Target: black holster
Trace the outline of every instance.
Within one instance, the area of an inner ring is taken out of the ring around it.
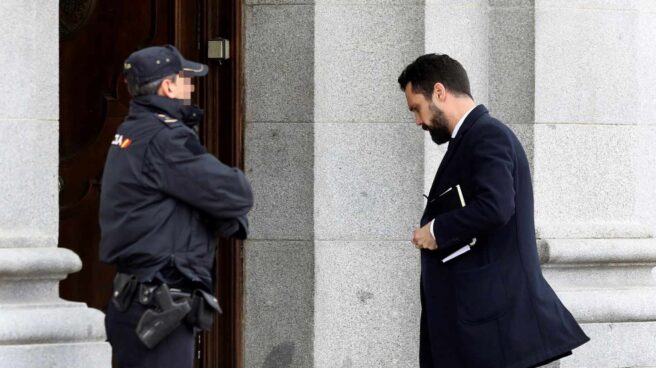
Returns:
[[[152,299],[151,304],[156,308],[146,310],[139,320],[136,328],[136,332],[140,340],[149,348],[153,348],[179,326],[191,309],[189,301],[184,299],[178,302],[174,302],[171,292],[166,284],[161,284],[146,294],[143,301],[152,294]],[[151,289],[145,289],[146,292]]]
[[[190,293],[168,288],[166,284],[156,285],[139,283],[134,275],[119,273],[114,278],[114,290],[112,302],[119,312],[125,312],[134,301],[152,308],[145,311],[138,321],[136,332],[141,341],[149,348],[153,348],[180,325],[183,321],[195,329],[206,330],[211,329],[214,313],[222,313],[221,309],[216,298],[203,290],[197,289]]]

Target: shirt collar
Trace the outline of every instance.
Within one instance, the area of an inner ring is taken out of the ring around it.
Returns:
[[[476,106],[474,106],[464,114],[455,127],[451,135],[451,139],[455,139],[460,128],[466,118]]]

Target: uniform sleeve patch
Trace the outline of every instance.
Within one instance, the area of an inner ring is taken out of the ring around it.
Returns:
[[[185,147],[195,155],[201,155],[207,153],[206,149],[199,142],[196,137],[190,136],[186,141],[184,145]]]

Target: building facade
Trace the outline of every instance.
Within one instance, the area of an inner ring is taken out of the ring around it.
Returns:
[[[443,153],[414,124],[395,80],[404,66],[425,52],[447,53],[461,62],[469,73],[474,98],[513,129],[522,140],[531,160],[536,203],[536,223],[545,275],[593,340],[562,361],[561,367],[656,366],[653,344],[656,340],[656,284],[652,271],[656,257],[656,192],[652,184],[655,176],[656,70],[648,65],[656,54],[654,4],[646,1],[433,0],[275,1],[250,0],[246,8],[246,167],[258,196],[252,218],[254,234],[246,244],[246,360],[251,366],[336,367],[417,367],[419,311],[418,254],[409,243],[411,231],[418,222],[426,194]]]
[[[424,207],[422,194],[427,192],[445,148],[435,146],[414,123],[396,80],[403,67],[423,53],[446,53],[460,61],[469,73],[474,98],[517,132],[532,162],[538,241],[545,276],[592,340],[553,367],[656,367],[656,188],[656,67],[656,4],[648,0],[594,0],[247,0],[243,5],[244,139],[244,168],[252,183],[257,202],[251,216],[252,234],[244,246],[243,362],[245,367],[418,367],[419,312],[419,254],[408,241]],[[102,313],[83,304],[59,299],[58,281],[81,268],[80,258],[58,244],[59,37],[58,1],[8,1],[0,2],[2,51],[0,65],[5,72],[0,110],[0,224],[0,367],[111,367],[111,350],[105,339]]]

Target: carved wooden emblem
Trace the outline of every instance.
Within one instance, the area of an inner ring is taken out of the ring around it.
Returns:
[[[60,12],[59,22],[60,34],[60,38],[67,38],[71,36],[86,24],[92,13],[97,0],[60,0],[59,4]]]

